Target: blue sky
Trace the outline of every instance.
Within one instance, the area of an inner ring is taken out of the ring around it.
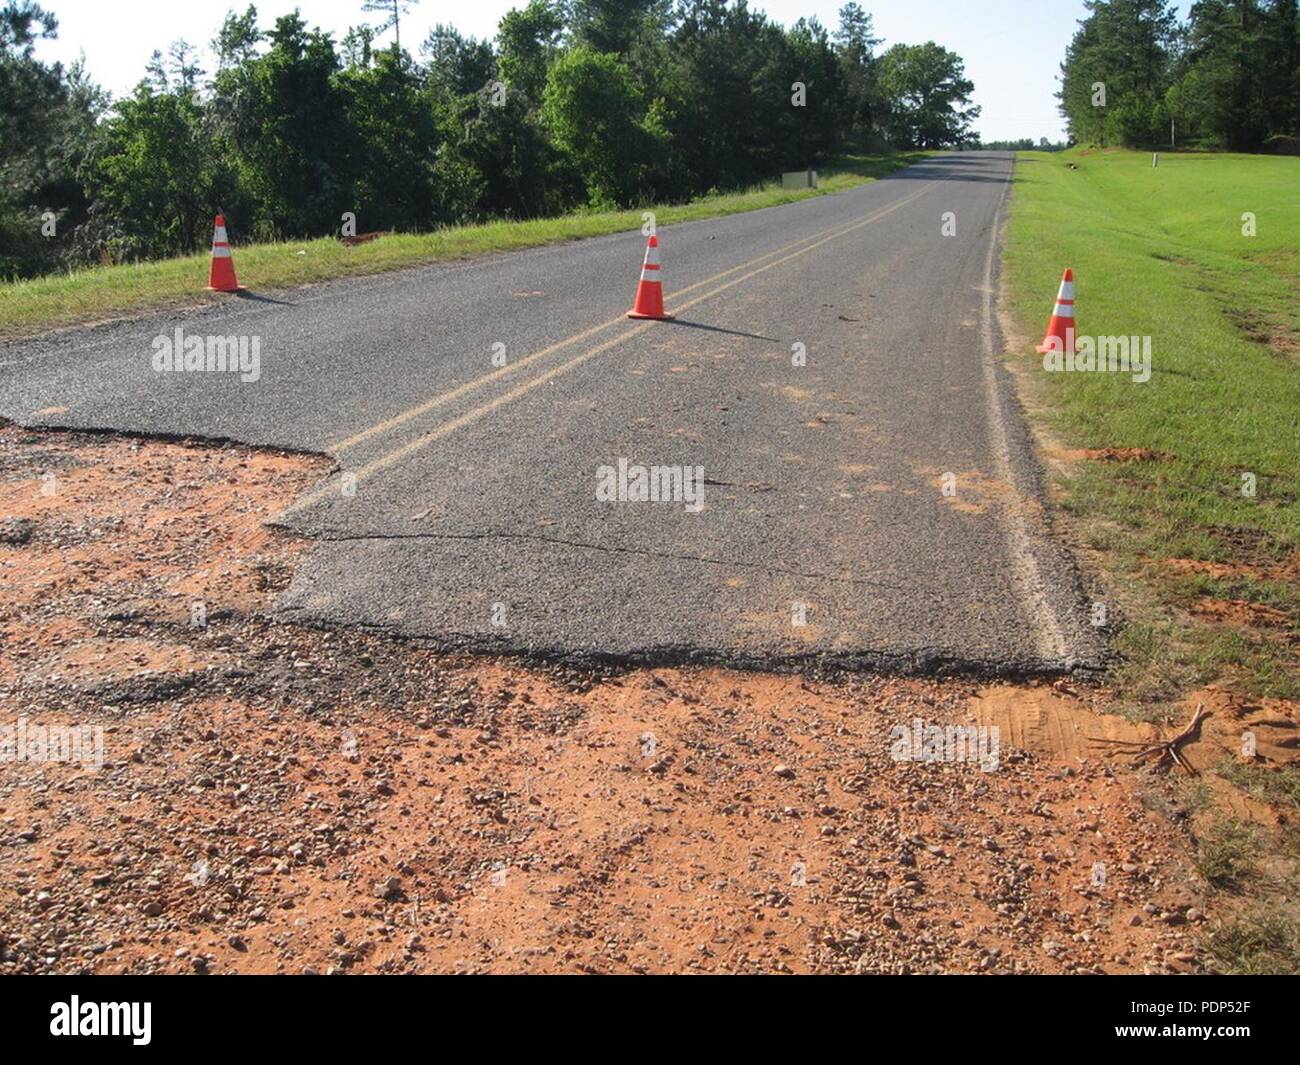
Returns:
[[[977,127],[985,139],[1060,138],[1064,130],[1053,99],[1059,65],[1083,9],[1082,0],[858,0],[874,16],[877,33],[889,44],[933,40],[963,56],[976,89],[975,100],[984,110]],[[178,38],[207,46],[229,7],[243,11],[246,0],[41,0],[60,19],[60,40],[42,45],[38,53],[47,60],[74,61],[83,51],[92,77],[118,96],[128,92],[141,77],[151,52]],[[450,22],[467,35],[493,36],[501,14],[527,0],[480,0],[451,4],[420,0],[403,25],[403,41],[408,47],[422,39],[435,22]],[[361,14],[361,0],[265,0],[256,4],[263,26],[297,6],[308,23],[341,35],[349,25],[378,18]],[[784,24],[815,15],[832,28],[842,0],[751,0],[751,5]]]

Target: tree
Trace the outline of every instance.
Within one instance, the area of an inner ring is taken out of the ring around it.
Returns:
[[[664,111],[681,192],[699,192],[748,185],[771,178],[796,153],[785,139],[801,130],[792,100],[797,64],[785,32],[761,13],[751,12],[743,1],[728,5],[722,0],[691,0],[679,10],[680,18],[665,48]]]
[[[612,53],[625,57],[630,50],[634,39],[647,19],[653,21],[660,17],[655,11],[657,0],[570,0],[570,28],[576,43],[587,46],[594,51]]]
[[[265,37],[270,46],[266,52],[217,73],[211,110],[222,156],[231,159],[237,171],[239,192],[246,198],[254,217],[244,223],[263,239],[310,235],[334,230],[343,211],[355,209],[348,170],[350,159],[356,158],[356,131],[348,124],[346,102],[336,79],[341,66],[331,38],[318,29],[309,32],[297,12],[279,18]]]
[[[0,11],[0,56],[32,59],[35,41],[42,39],[52,39],[57,37],[58,25],[57,18],[32,0],[9,0]]]
[[[344,64],[348,68],[369,68],[374,53],[373,44],[376,34],[374,28],[367,25],[350,27],[340,44]]]
[[[499,101],[490,88],[460,99],[451,115],[456,135],[448,137],[448,150],[458,161],[478,174],[479,193],[474,210],[489,217],[528,218],[561,211],[574,202],[572,181],[563,172],[563,161],[550,142],[537,112],[520,92],[509,92]]]
[[[1297,6],[1295,0],[1200,0],[1192,6],[1186,33],[1186,49],[1176,93],[1171,94],[1191,131],[1201,136],[1205,142],[1239,150],[1257,150],[1270,133],[1286,134],[1300,128],[1300,83],[1297,79]]]
[[[512,91],[522,92],[531,103],[539,104],[546,81],[548,67],[554,59],[563,25],[562,13],[552,0],[532,0],[525,9],[510,10],[500,21],[497,38],[500,74]]]
[[[59,64],[47,65],[34,58],[35,42],[56,37],[58,25],[55,16],[29,0],[12,0],[0,8],[0,157],[0,277],[30,276],[71,262],[78,251],[75,234],[87,219],[90,205],[79,175],[95,135],[97,119],[107,103],[104,94],[89,79],[80,63],[66,69]]]
[[[189,43],[181,38],[170,45],[168,55],[170,62],[168,73],[175,79],[179,90],[188,93],[196,92],[198,85],[198,79],[207,73],[198,66],[198,53]]]
[[[223,207],[237,239],[277,239],[334,234],[349,210],[366,229],[417,230],[452,222],[551,215],[581,206],[672,202],[769,181],[781,171],[822,164],[851,144],[877,149],[888,132],[907,144],[960,142],[973,110],[959,60],[933,45],[891,58],[895,98],[885,100],[880,40],[860,3],[846,0],[833,35],[811,17],[783,27],[742,0],[525,0],[502,18],[494,41],[469,38],[450,25],[435,25],[413,61],[400,44],[400,20],[414,5],[406,0],[368,0],[384,22],[351,27],[340,44],[293,12],[264,29],[252,4],[226,14],[214,36],[215,71],[205,75],[190,44],[180,40],[149,59],[139,88],[112,108],[79,68],[46,67],[34,58],[33,42],[55,30],[55,18],[32,0],[0,0],[0,273],[32,273],[96,257],[103,247],[120,259],[167,255],[206,245],[212,213]],[[43,241],[38,222],[54,213],[61,239]],[[1259,0],[1273,17],[1287,0]],[[390,28],[397,31],[391,46],[374,43]],[[935,70],[923,70],[925,57],[943,59]],[[1279,32],[1277,54],[1290,54]]]
[[[895,45],[882,55],[880,82],[888,107],[887,126],[892,143],[900,147],[928,149],[963,146],[974,143],[975,136],[971,127],[981,108],[969,104],[974,85],[965,77],[964,64],[960,57],[933,42],[918,46]]]
[[[377,34],[386,32],[389,28],[393,28],[395,32],[394,48],[400,53],[400,19],[402,14],[409,13],[410,9],[417,4],[420,0],[364,0],[361,9],[363,13],[381,13],[386,16],[382,23],[374,29]]]
[[[542,117],[558,148],[570,154],[584,175],[591,204],[608,206],[633,204],[643,190],[646,169],[664,131],[644,122],[644,109],[629,69],[617,56],[578,46],[559,59],[551,68],[543,96]]]
[[[250,4],[243,15],[237,16],[232,12],[228,12],[218,33],[212,43],[213,51],[217,54],[219,69],[225,69],[249,62],[254,56],[257,45],[263,35],[257,27],[257,9]]]
[[[1274,0],[1266,16],[1265,38],[1267,45],[1264,67],[1263,89],[1266,100],[1270,101],[1269,126],[1271,133],[1300,135],[1300,0]]]
[[[349,153],[339,170],[342,183],[349,189],[347,209],[354,212],[365,230],[392,229],[415,231],[445,220],[436,215],[432,165],[439,138],[429,94],[407,72],[395,48],[378,51],[372,64],[349,66],[334,79],[338,97],[342,101]]]
[[[787,106],[782,111],[784,129],[778,134],[781,145],[779,161],[781,170],[803,169],[828,161],[839,148],[843,134],[846,91],[843,69],[824,28],[815,18],[810,20],[800,19],[784,33],[783,63],[785,75],[781,83],[785,85],[803,84],[805,90],[802,106]]]
[[[421,53],[425,60],[425,74],[436,95],[445,98],[475,93],[489,83],[496,75],[496,59],[490,42],[465,37],[451,25],[436,24],[421,46]]]
[[[134,95],[119,102],[104,128],[94,157],[87,166],[88,188],[95,201],[96,223],[102,230],[104,246],[115,259],[172,255],[201,248],[211,237],[211,190],[214,160],[203,131],[198,103],[191,92],[160,90],[148,79],[140,81]]]
[[[839,11],[839,27],[833,37],[840,63],[849,118],[855,138],[863,145],[870,138],[883,111],[878,82],[878,65],[874,50],[883,42],[875,35],[872,17],[855,2],[848,2]]]
[[[1167,122],[1163,101],[1171,83],[1174,54],[1180,36],[1176,13],[1169,0],[1084,0],[1088,14],[1068,48],[1062,71],[1062,87],[1058,95],[1073,141],[1145,145],[1160,137]]]

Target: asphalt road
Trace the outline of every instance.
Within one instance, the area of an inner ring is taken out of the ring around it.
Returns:
[[[0,414],[22,424],[212,437],[333,454],[341,470],[279,519],[319,541],[277,607],[285,616],[319,624],[358,624],[444,645],[573,660],[706,661],[767,667],[817,660],[919,671],[1051,672],[1096,664],[1100,644],[1088,624],[1075,569],[1046,528],[1038,471],[1000,359],[993,300],[998,228],[1010,177],[1010,154],[976,153],[940,157],[845,194],[659,230],[670,323],[627,321],[645,239],[639,232],[242,298],[207,307],[0,346]],[[246,383],[233,373],[156,373],[153,340],[184,334],[260,337],[260,378]],[[598,470],[627,464],[703,469],[703,505],[598,499]]]

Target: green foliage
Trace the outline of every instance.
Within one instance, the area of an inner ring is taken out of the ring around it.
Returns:
[[[341,65],[331,39],[319,30],[309,32],[297,12],[281,17],[267,36],[271,49],[240,68],[251,97],[248,106],[251,122],[232,139],[230,147],[255,208],[254,222],[259,233],[269,236],[299,236],[320,232],[356,203],[345,173],[354,131],[347,126],[345,102],[337,77]]]
[[[1163,103],[1159,98],[1142,93],[1134,92],[1124,96],[1112,107],[1107,110],[1103,127],[1105,142],[1110,144],[1141,145],[1158,144],[1168,131],[1167,114]]]
[[[673,189],[693,192],[754,184],[780,171],[818,165],[841,147],[853,129],[852,100],[845,91],[842,67],[824,29],[815,21],[801,20],[787,31],[741,3],[727,4],[719,0],[694,0],[680,9],[681,16],[661,59],[664,75],[656,87],[664,102],[661,111],[671,141]]]
[[[400,26],[401,16],[414,7],[418,0],[363,0],[361,11],[368,13],[378,13],[384,16],[383,22],[372,30],[375,35],[385,33],[390,28],[394,29],[394,46],[396,51],[401,52]]]
[[[0,8],[0,129],[0,278],[32,275],[68,264],[77,254],[72,236],[88,217],[89,205],[79,175],[95,132],[95,122],[104,105],[102,95],[88,80],[79,64],[67,70],[58,65],[46,66],[32,58],[36,40],[56,36],[56,17],[29,0],[11,0]]]
[[[581,193],[582,185],[565,167],[567,162],[550,142],[538,116],[521,94],[506,93],[500,103],[494,102],[492,89],[459,99],[456,122],[463,135],[448,142],[447,150],[475,175],[480,192],[472,207],[453,218],[477,216],[516,218],[534,217],[558,213],[574,202]]]
[[[1075,142],[1136,147],[1191,144],[1257,151],[1270,136],[1300,131],[1300,22],[1296,0],[1196,0],[1182,25],[1170,0],[1087,0],[1089,15],[1075,35],[1062,66],[1061,108]]]
[[[352,66],[334,79],[343,103],[349,153],[342,171],[348,176],[351,190],[346,209],[354,212],[367,230],[416,230],[435,214],[434,163],[429,147],[437,143],[435,116],[426,93],[407,71],[398,52],[388,49],[378,53],[372,66]]]
[[[101,230],[102,245],[113,259],[146,257],[199,247],[211,238],[211,218],[207,218],[213,182],[211,153],[205,148],[198,104],[192,94],[159,93],[147,82],[141,82],[134,96],[121,102],[101,133],[95,156],[87,168],[87,189],[95,202],[96,224]]]
[[[895,45],[882,56],[880,81],[890,103],[887,126],[891,142],[901,147],[928,149],[972,143],[975,139],[971,126],[981,109],[968,103],[975,86],[964,74],[964,64],[960,57],[932,42],[917,46]]]
[[[1065,142],[1053,143],[1043,136],[1036,142],[1031,138],[1023,138],[1012,140],[1005,140],[981,141],[978,147],[984,150],[1011,151],[1042,151],[1046,152],[1066,150],[1068,146]]]
[[[511,10],[501,20],[498,33],[498,63],[502,79],[534,105],[539,105],[546,82],[547,71],[556,54],[559,36],[564,26],[561,10],[550,0],[532,0],[526,8]]]
[[[206,73],[193,46],[181,40],[155,52],[136,91],[112,104],[78,70],[40,63],[32,42],[57,31],[56,19],[30,0],[0,0],[0,136],[0,276],[28,276],[89,261],[157,258],[205,249],[214,213],[224,210],[234,239],[272,241],[337,234],[344,213],[355,213],[357,229],[420,232],[473,222],[558,216],[577,207],[624,208],[645,203],[685,203],[701,195],[757,187],[784,170],[823,167],[849,149],[880,151],[890,130],[906,145],[948,146],[964,144],[971,115],[960,59],[932,44],[879,59],[871,17],[855,2],[846,3],[833,36],[813,18],[783,27],[739,0],[531,0],[502,18],[495,41],[466,37],[450,25],[436,25],[411,58],[397,35],[409,0],[366,0],[381,21],[350,27],[339,42],[293,11],[265,29],[254,6],[226,14],[211,43],[216,70]],[[58,239],[41,237],[41,220],[56,219]]]
[[[496,76],[496,62],[490,42],[464,37],[452,26],[439,24],[434,27],[420,49],[426,61],[425,78],[434,95],[442,98],[472,94],[485,87]]]
[[[1297,0],[1200,0],[1192,8],[1186,34],[1186,56],[1180,67],[1174,89],[1186,89],[1176,97],[1184,107],[1183,121],[1190,134],[1210,143],[1236,150],[1256,149],[1271,135],[1300,131],[1300,68],[1297,64]]]
[[[845,109],[850,122],[852,139],[859,144],[868,143],[877,123],[885,115],[886,103],[881,93],[878,65],[875,60],[875,50],[882,42],[875,34],[872,16],[863,10],[859,4],[851,1],[839,10],[840,25],[834,36],[846,101]]]
[[[655,0],[572,0],[569,9],[570,29],[576,43],[598,52],[626,55],[646,21],[656,22],[661,16],[654,9],[658,6]]]
[[[629,69],[615,54],[596,52],[581,44],[560,58],[550,70],[543,96],[542,117],[558,148],[573,158],[586,180],[593,205],[606,208],[635,202],[645,190],[645,174],[660,143],[656,129],[645,122],[645,109]]]

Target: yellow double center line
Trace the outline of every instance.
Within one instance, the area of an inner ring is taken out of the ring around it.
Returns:
[[[490,400],[422,433],[419,437],[351,471],[357,483],[564,374],[604,352],[657,326],[651,321],[636,325]],[[684,302],[674,301],[674,311],[682,312],[770,269],[808,253],[825,244],[871,224],[915,201],[938,182],[931,182],[909,196],[856,222],[829,228],[796,241],[678,291],[680,297],[770,258],[766,264],[754,268]],[[510,365],[435,396],[403,412],[328,446],[327,451],[337,454],[402,425],[479,388],[527,366],[559,350],[589,338],[626,319],[622,315],[550,345]],[[301,497],[285,514],[297,511],[332,494],[332,486],[325,485]]]

